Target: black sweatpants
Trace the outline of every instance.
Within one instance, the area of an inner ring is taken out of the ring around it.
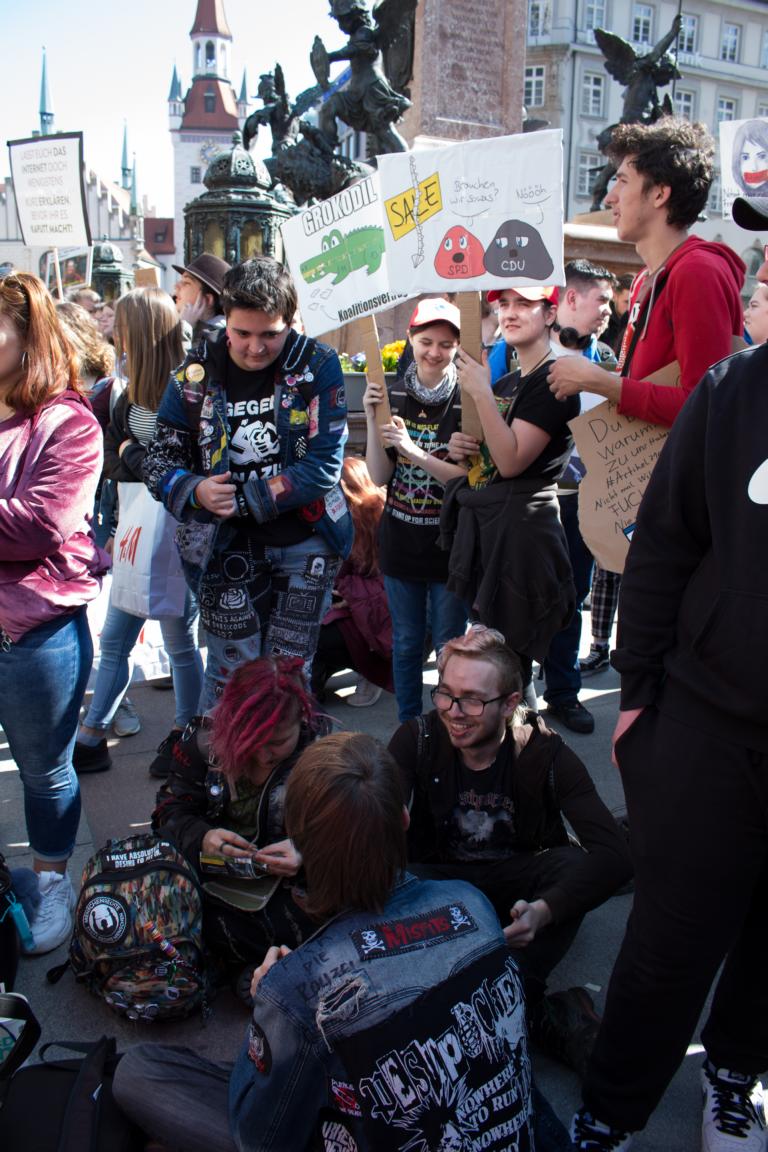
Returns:
[[[768,981],[765,977],[768,931],[768,756],[739,745],[739,724],[733,719],[720,738],[679,722],[653,708],[647,708],[618,743],[617,752],[626,794],[635,878],[635,897],[622,946],[611,977],[603,1021],[584,1085],[584,1104],[599,1118],[626,1132],[643,1128],[684,1057],[711,986],[724,960],[710,1013],[701,1040],[714,1065],[756,1075],[768,1067]]]

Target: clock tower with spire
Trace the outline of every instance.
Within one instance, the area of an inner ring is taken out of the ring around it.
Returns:
[[[168,99],[170,128],[174,150],[174,232],[176,253],[172,263],[184,265],[184,206],[203,192],[203,176],[213,156],[231,146],[233,132],[241,128],[248,113],[244,74],[239,99],[230,79],[230,57],[232,38],[222,0],[197,0],[196,12],[190,35],[192,46],[192,81],[185,97],[175,64]],[[224,259],[224,251],[215,253]]]

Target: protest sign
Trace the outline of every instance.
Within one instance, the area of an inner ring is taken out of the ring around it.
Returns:
[[[587,471],[579,486],[579,529],[590,551],[606,570],[619,573],[623,570],[638,509],[653,468],[667,438],[669,429],[632,416],[619,414],[614,402],[606,401],[569,422],[579,455]]]
[[[456,297],[460,311],[461,348],[480,363],[482,359],[482,314],[480,293],[463,292]],[[468,394],[461,392],[461,428],[463,432],[482,441],[484,437],[483,430],[475,402]]]
[[[753,118],[746,120],[721,122],[719,126],[719,136],[721,163],[722,212],[725,219],[732,219],[732,203],[737,196],[750,197],[768,197],[768,118]]]
[[[391,283],[411,295],[461,289],[500,288],[534,284],[554,285],[563,283],[562,131],[548,131],[465,142],[421,151],[390,154],[378,157],[381,195],[385,216],[386,259]]]
[[[32,247],[89,246],[91,242],[82,177],[83,167],[83,141],[82,132],[44,137],[36,137],[8,142],[17,213],[24,244]]]
[[[352,185],[336,195],[309,208],[284,223],[281,229],[287,257],[298,292],[299,304],[305,331],[310,336],[319,336],[359,317],[373,314],[406,298],[406,294],[390,292],[384,246],[384,230],[377,175],[373,174]]]

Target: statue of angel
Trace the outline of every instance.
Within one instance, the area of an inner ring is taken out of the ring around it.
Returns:
[[[393,126],[410,106],[410,101],[399,89],[407,87],[412,74],[415,12],[418,0],[376,0],[370,13],[364,0],[331,0],[331,15],[348,38],[346,46],[328,54],[319,36],[315,38],[311,55],[312,67],[319,84],[325,90],[329,89],[329,65],[339,61],[348,61],[352,77],[344,87],[331,93],[319,111],[319,127],[333,149],[338,145],[337,118],[356,130],[373,135],[376,153],[406,151],[408,145]]]
[[[663,115],[671,115],[673,110],[669,96],[665,95],[664,102],[659,102],[658,89],[681,77],[675,61],[668,51],[678,38],[682,18],[677,14],[668,33],[658,41],[649,52],[638,55],[630,43],[615,34],[602,29],[595,29],[594,37],[605,58],[605,70],[615,79],[626,86],[620,123],[635,123],[652,124]],[[613,165],[608,162],[599,170],[592,189],[593,200],[591,211],[599,210],[611,179],[615,172]],[[598,137],[598,145],[603,153],[610,143],[615,123],[603,130]]]
[[[320,100],[323,91],[318,84],[302,91],[292,105],[287,94],[282,66],[278,62],[273,72],[261,74],[257,93],[264,106],[255,110],[246,120],[243,132],[243,143],[246,150],[250,150],[250,145],[257,135],[260,127],[269,127],[272,135],[272,155],[277,155],[279,151],[296,143],[302,124],[302,116]]]

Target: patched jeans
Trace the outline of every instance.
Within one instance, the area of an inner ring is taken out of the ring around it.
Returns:
[[[37,859],[54,862],[67,859],[73,851],[80,817],[81,803],[78,781],[71,761],[77,730],[79,712],[92,664],[93,650],[85,607],[73,613],[60,616],[29,631],[6,651],[0,650],[0,721],[23,782],[27,831],[31,848]]]
[[[200,595],[208,653],[200,713],[210,712],[222,693],[228,675],[243,663],[268,654],[295,656],[303,659],[306,679],[310,683],[312,661],[317,647],[321,622],[330,605],[333,586],[341,561],[322,537],[315,533],[305,540],[283,547],[266,545],[257,578],[247,582],[216,583],[222,598],[227,597],[229,602],[223,608],[237,607],[238,612],[230,611],[228,616],[206,601],[212,590],[204,581]],[[233,621],[232,635],[221,635],[214,631],[209,622],[210,618]],[[238,635],[237,620],[247,621],[248,635]],[[238,596],[243,600],[243,604],[233,604]]]

